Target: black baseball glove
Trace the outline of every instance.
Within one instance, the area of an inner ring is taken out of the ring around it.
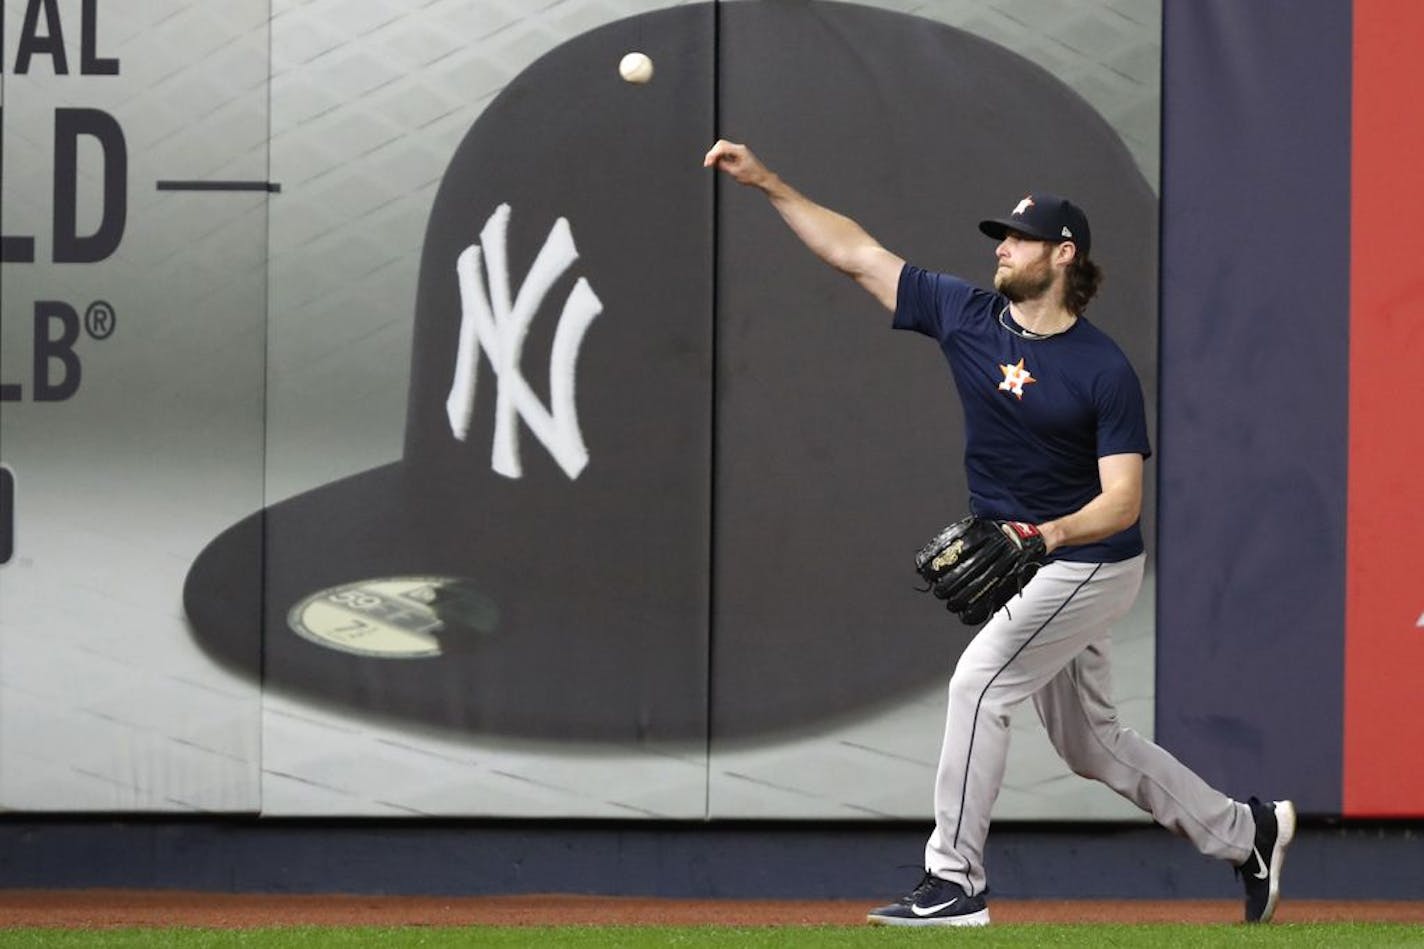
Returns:
[[[928,585],[927,590],[946,602],[946,607],[969,625],[981,625],[1029,582],[1046,558],[1045,542],[1036,527],[1023,522],[990,520],[970,516],[951,524],[940,532],[915,555],[916,569]]]

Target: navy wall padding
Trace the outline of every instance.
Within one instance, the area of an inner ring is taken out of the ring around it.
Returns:
[[[1351,11],[1349,0],[1195,0],[1165,4],[1164,53],[1158,612],[1156,737],[1210,782],[1232,796],[1291,796],[1308,813],[1338,813],[1341,806],[1349,328]]]
[[[923,843],[925,826],[903,822],[836,823],[738,822],[709,823],[533,821],[311,821],[160,818],[26,818],[0,818],[0,889],[125,888],[222,892],[471,895],[558,893],[729,899],[862,899],[869,905],[897,896],[914,883],[921,871],[911,861]],[[1202,858],[1188,843],[1155,826],[1005,824],[991,834],[986,856],[994,881],[994,899],[1240,899],[1241,887],[1226,864]],[[1424,848],[1418,847],[1418,825],[1304,825],[1293,847],[1287,885],[1291,899],[1414,899],[1424,873]]]

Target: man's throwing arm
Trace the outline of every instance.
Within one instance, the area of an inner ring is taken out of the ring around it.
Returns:
[[[705,154],[704,167],[718,168],[740,184],[761,190],[798,238],[824,262],[850,276],[889,310],[895,310],[899,276],[905,261],[884,248],[855,221],[808,199],[765,166],[745,145],[720,140]]]

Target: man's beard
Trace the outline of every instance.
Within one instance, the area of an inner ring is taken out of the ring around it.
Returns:
[[[1011,273],[996,271],[994,282],[995,289],[1012,302],[1017,303],[1038,298],[1045,294],[1053,284],[1053,273],[1045,254],[1042,258],[1025,269]]]

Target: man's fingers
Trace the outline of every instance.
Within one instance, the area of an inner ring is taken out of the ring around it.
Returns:
[[[717,164],[723,163],[724,159],[728,162],[735,162],[737,158],[736,153],[737,146],[725,140],[718,140],[707,153],[704,159],[704,167],[710,167]]]

